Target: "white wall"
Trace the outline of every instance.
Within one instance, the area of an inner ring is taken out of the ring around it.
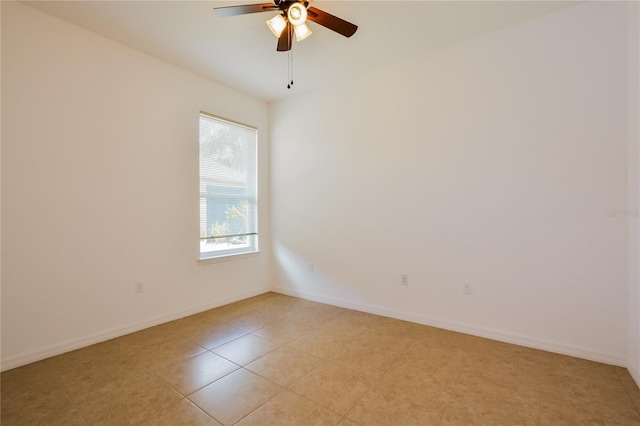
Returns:
[[[202,309],[266,291],[270,284],[269,244],[262,244],[263,253],[240,260],[209,264],[198,264],[198,115],[201,110],[259,127],[261,224],[263,241],[269,241],[268,190],[268,108],[266,104],[49,16],[19,3],[2,2],[2,230],[2,366],[8,368]],[[135,281],[144,280],[145,292],[136,296],[133,291]]]
[[[0,364],[1,366],[2,341],[1,334],[2,336],[1,305],[2,281],[2,267],[1,242],[0,244]],[[1,181],[1,168],[2,136],[0,130],[0,243],[2,239],[1,235],[2,235],[1,227],[2,229],[2,203],[1,190],[2,186]],[[1,84],[2,56],[1,52],[2,48],[2,30],[1,32],[2,24],[2,6],[0,3],[0,100],[1,98]],[[2,115],[1,110],[1,106],[2,102],[0,102],[0,129],[2,128],[1,119]]]
[[[639,65],[640,37],[640,8],[638,2],[629,2],[628,7],[628,41],[628,135],[629,144],[628,167],[628,205],[631,212],[640,207],[640,148],[639,144],[640,128],[640,69]],[[640,227],[639,218],[631,214],[628,218],[629,233],[628,244],[629,317],[628,356],[628,369],[638,384],[640,381]]]
[[[627,209],[627,16],[625,3],[588,3],[403,62],[396,63],[323,90],[273,104],[271,109],[273,238],[279,273],[278,291],[620,365],[626,364],[628,316],[627,256],[628,220],[605,216],[605,209]],[[462,283],[472,282],[474,295],[462,295]],[[409,274],[409,287],[399,286],[400,274]]]

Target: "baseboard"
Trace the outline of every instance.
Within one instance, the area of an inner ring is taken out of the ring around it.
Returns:
[[[594,351],[578,347],[533,339],[524,336],[442,320],[406,314],[370,305],[356,303],[312,293],[272,286],[271,288],[266,288],[244,293],[231,297],[217,300],[195,308],[157,317],[150,320],[113,329],[47,347],[2,360],[0,370],[5,371],[84,347],[105,341],[161,324],[231,303],[242,300],[272,291],[287,295],[340,307],[431,326],[522,346],[575,357],[627,368],[634,381],[640,385],[640,371],[628,365],[626,360],[614,355]]]
[[[58,344],[49,346],[38,350],[25,353],[2,360],[0,370],[5,371],[61,354],[115,338],[161,324],[205,311],[211,309],[269,292],[271,288],[265,288],[244,293],[232,297],[216,300],[204,305],[194,308],[173,313],[168,315],[163,315],[149,320],[116,328]]]
[[[612,365],[628,368],[627,360],[615,355],[563,344],[533,339],[526,336],[464,324],[443,320],[406,314],[370,305],[360,304],[307,292],[274,286],[271,291],[287,295],[345,308],[426,325],[512,344],[580,358]],[[638,379],[640,376],[636,370],[635,374],[629,369],[636,383],[640,383]]]

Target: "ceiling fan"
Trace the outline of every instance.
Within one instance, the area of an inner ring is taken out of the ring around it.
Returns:
[[[280,11],[278,15],[267,21],[267,25],[274,35],[278,38],[277,51],[291,51],[294,33],[298,42],[309,36],[312,32],[306,24],[307,20],[314,22],[347,37],[351,37],[356,31],[358,26],[335,16],[313,7],[309,7],[309,1],[289,0],[275,0],[271,3],[242,5],[213,8],[217,16],[224,17],[263,12]]]

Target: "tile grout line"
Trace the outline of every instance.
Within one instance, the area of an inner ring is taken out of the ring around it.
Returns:
[[[351,411],[370,393],[374,390],[373,389],[372,387],[367,385],[367,392],[364,393],[350,408],[344,416],[344,418],[348,418],[346,419],[351,420],[348,416]],[[402,355],[402,353],[399,353],[398,355],[390,364],[384,371],[380,376],[380,379],[388,372]],[[407,351],[414,343],[412,342],[407,348]]]
[[[286,388],[283,387],[269,380],[272,383],[273,383],[280,387],[281,389],[272,396],[265,401],[254,409],[249,412],[235,422],[234,421],[233,425],[236,425],[266,404],[273,399],[278,395],[283,392]],[[246,370],[250,373],[255,374],[251,370]],[[268,380],[268,379],[265,378],[265,380]]]

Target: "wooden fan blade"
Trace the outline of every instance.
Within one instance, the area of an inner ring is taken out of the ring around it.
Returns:
[[[358,26],[335,16],[313,7],[309,7],[307,10],[307,19],[334,31],[346,37],[350,37],[358,30]]]
[[[215,15],[221,17],[225,17],[270,11],[279,9],[272,3],[265,3],[263,4],[239,5],[235,6],[219,7],[213,9]]]
[[[278,40],[277,51],[287,51],[291,50],[292,46],[293,36],[293,26],[288,21],[286,27],[283,31]]]

